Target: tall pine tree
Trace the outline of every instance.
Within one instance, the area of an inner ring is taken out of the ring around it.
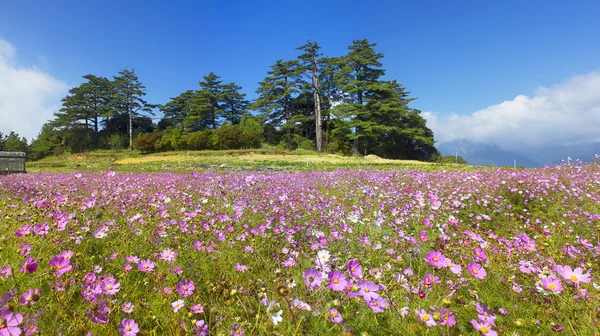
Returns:
[[[315,126],[317,152],[323,152],[322,122],[321,101],[321,92],[320,79],[322,70],[324,65],[322,61],[322,55],[320,52],[320,47],[317,42],[313,42],[309,41],[304,45],[296,49],[303,51],[303,52],[299,57],[299,68],[298,70],[300,82],[304,90],[312,91],[314,104]]]
[[[261,82],[259,82],[259,87],[256,92],[258,96],[254,103],[254,108],[262,112],[266,123],[278,127],[283,125],[290,121],[292,117],[292,99],[299,92],[295,79],[297,76],[298,63],[294,61],[288,61],[278,60],[272,65],[267,77]],[[287,133],[291,134],[291,128],[287,127]]]
[[[126,69],[119,72],[119,76],[114,76],[113,86],[114,88],[114,95],[111,104],[117,113],[126,114],[129,120],[128,128],[129,138],[129,147],[132,152],[133,150],[133,118],[144,113],[153,115],[152,110],[156,105],[150,104],[142,98],[146,95],[145,86],[139,81],[139,79],[133,69]]]

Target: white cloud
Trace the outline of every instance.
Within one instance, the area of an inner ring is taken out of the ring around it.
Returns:
[[[564,82],[548,88],[540,87],[531,98],[521,94],[511,100],[465,115],[452,114],[443,116],[432,112],[425,112],[424,116],[439,143],[460,139],[466,139],[486,143],[493,143],[504,149],[514,150],[547,147],[561,145],[582,145],[600,141],[600,72],[597,71],[572,77]]]
[[[7,134],[11,131],[15,131],[21,136],[25,136],[29,140],[37,136],[43,124],[52,117],[54,113],[60,108],[60,98],[66,94],[68,88],[67,84],[42,71],[35,66],[25,67],[17,66],[15,61],[17,56],[16,48],[10,43],[0,37],[0,132]]]

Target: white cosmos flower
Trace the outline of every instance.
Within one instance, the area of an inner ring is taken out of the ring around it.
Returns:
[[[268,308],[267,309],[267,313],[273,324],[276,325],[283,320],[282,316],[281,316],[283,312],[280,308],[280,304],[273,300],[269,304]]]

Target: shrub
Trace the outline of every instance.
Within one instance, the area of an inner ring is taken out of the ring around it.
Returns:
[[[134,148],[140,150],[142,153],[147,152],[145,153],[156,151],[156,143],[161,140],[162,136],[161,132],[155,132],[151,133],[142,134],[138,135],[134,141]]]
[[[177,128],[175,129],[174,129],[171,135],[171,147],[175,150],[183,150],[187,148],[187,138],[183,136],[183,134],[181,130]]]
[[[221,150],[249,148],[260,148],[260,138],[253,134],[245,132],[237,125],[225,124],[213,132],[211,139],[211,143],[214,149]]]
[[[205,150],[212,149],[212,145],[211,140],[213,131],[209,130],[205,130],[189,134],[187,137],[188,147],[193,150]]]

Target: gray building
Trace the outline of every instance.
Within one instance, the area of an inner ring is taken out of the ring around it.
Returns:
[[[4,152],[0,151],[0,174],[11,173],[26,173],[26,161],[27,157],[26,153],[22,152]]]

